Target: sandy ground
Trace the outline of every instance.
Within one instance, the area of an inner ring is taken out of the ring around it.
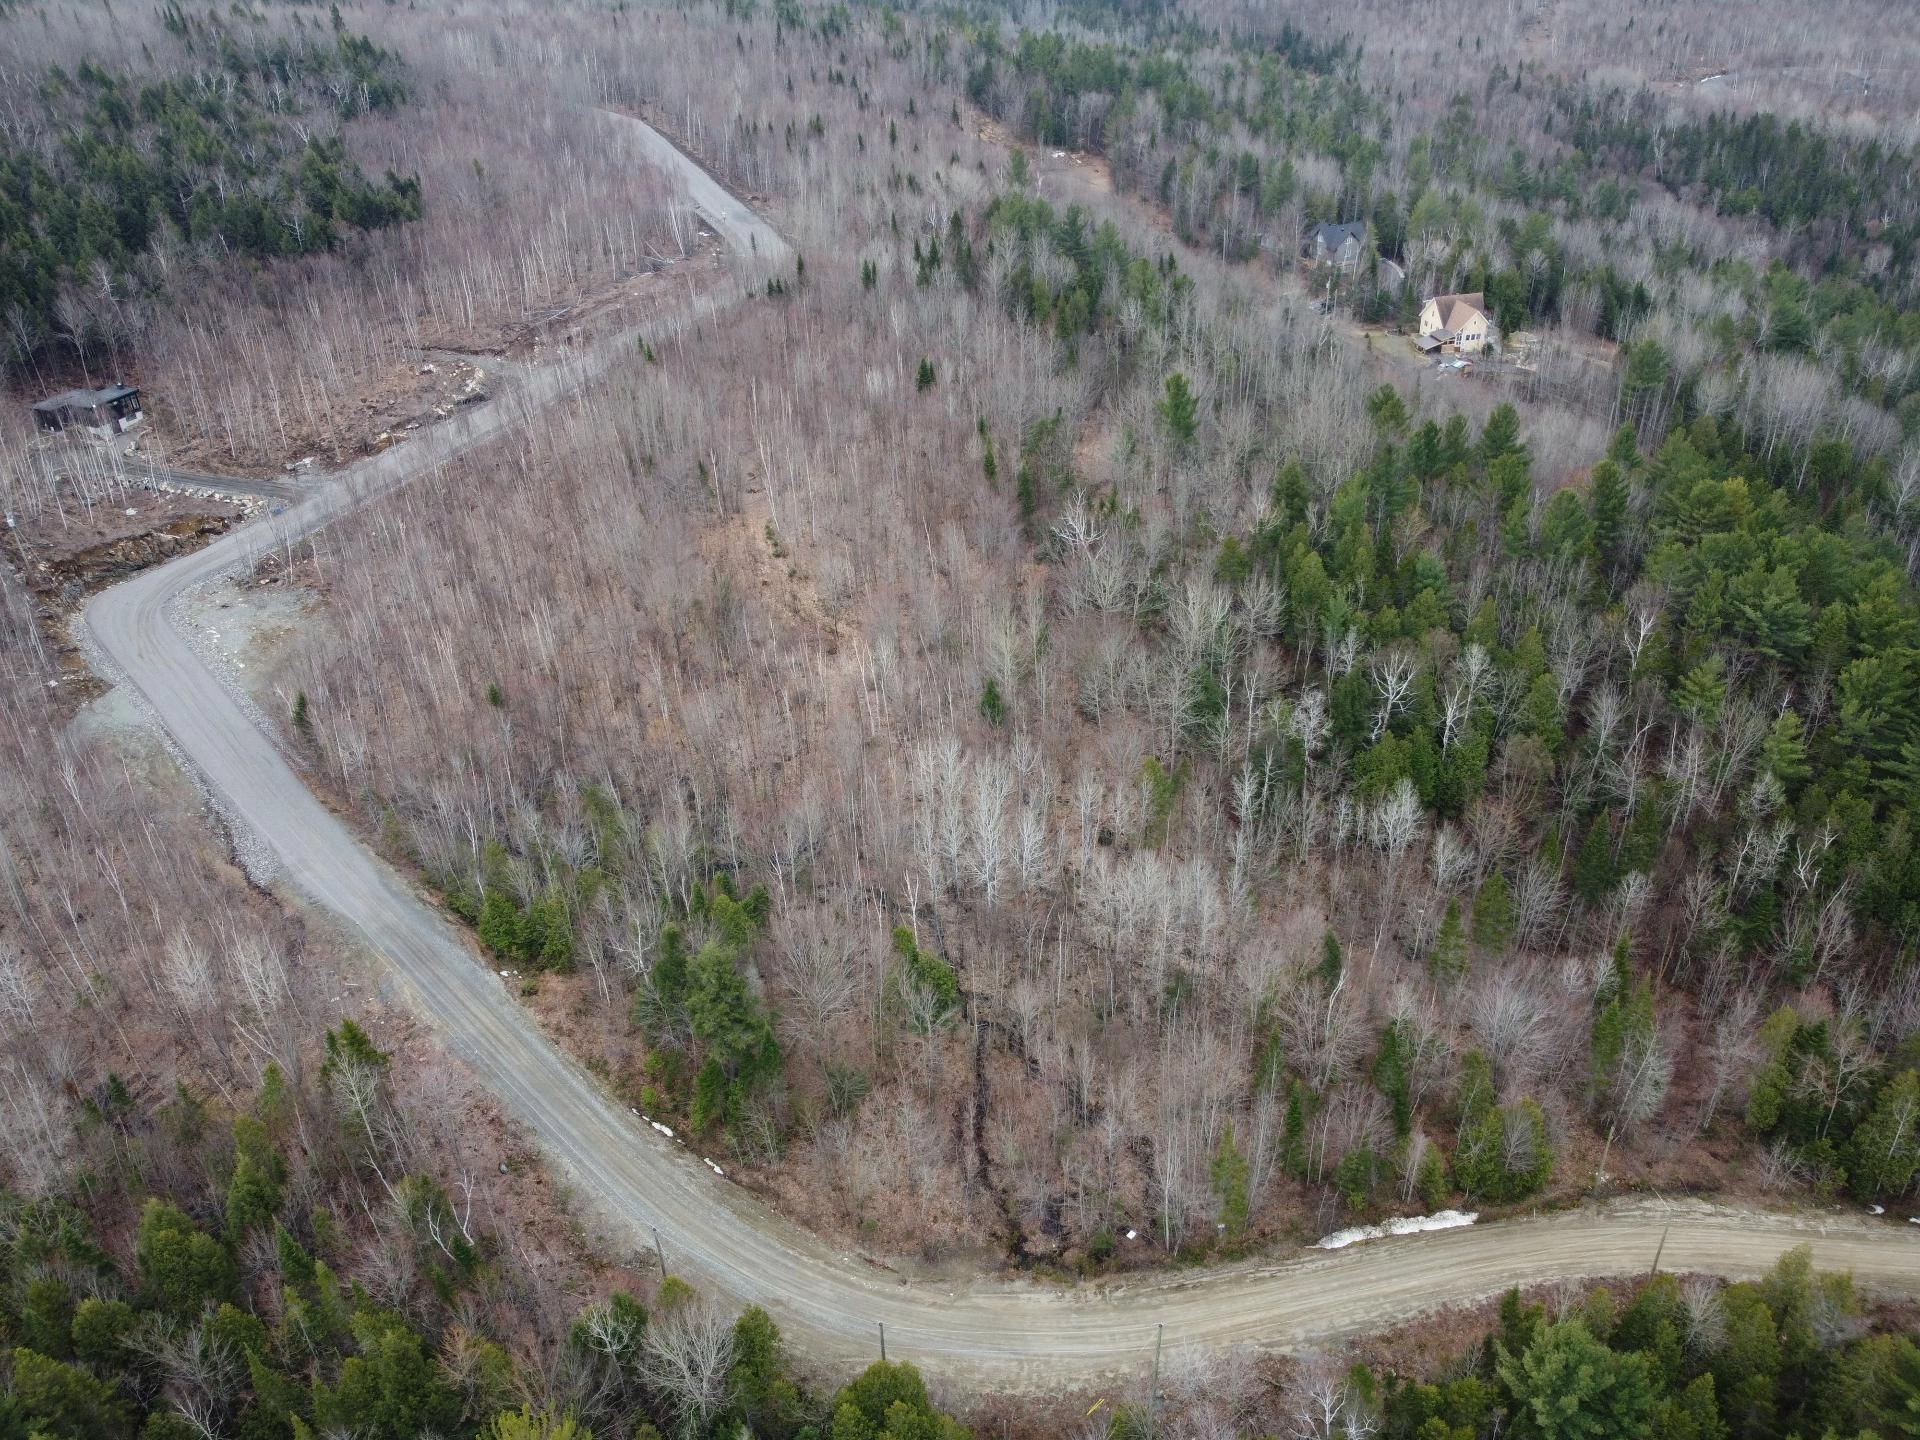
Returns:
[[[200,658],[263,709],[277,711],[291,707],[293,696],[277,692],[271,680],[285,651],[300,630],[321,611],[322,602],[311,590],[247,576],[222,576],[181,596],[174,612],[174,623],[193,638]]]

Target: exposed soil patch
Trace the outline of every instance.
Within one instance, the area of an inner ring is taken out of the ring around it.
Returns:
[[[409,433],[454,413],[457,408],[489,400],[494,380],[486,365],[467,356],[429,351],[415,361],[387,368],[319,415],[291,419],[282,432],[284,447],[275,453],[255,453],[185,436],[171,418],[165,393],[150,394],[147,426],[137,446],[139,454],[160,464],[185,470],[274,479],[309,461],[330,469],[384,449]]]
[[[89,668],[69,627],[84,598],[139,571],[202,547],[245,517],[240,507],[194,497],[143,491],[126,495],[125,504],[28,517],[0,534],[0,561],[32,597],[43,642],[61,672],[55,684],[64,703],[76,708],[106,689]]]
[[[90,593],[159,562],[198,548],[243,517],[238,507],[188,496],[142,492],[118,508],[96,507],[85,514],[29,519],[7,533],[7,561],[23,584],[36,595],[61,608],[69,608]]]
[[[682,259],[662,260],[657,268],[507,325],[471,330],[449,329],[431,342],[445,350],[498,356],[516,360],[538,360],[553,351],[579,347],[637,327],[643,334],[648,323],[668,309],[679,309],[718,286],[727,276],[723,246],[703,225],[694,232],[692,253]]]

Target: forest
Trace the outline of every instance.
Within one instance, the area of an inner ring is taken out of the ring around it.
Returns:
[[[579,1312],[548,1349],[518,1361],[499,1340],[523,1334],[521,1258],[476,1221],[473,1177],[451,1193],[429,1174],[407,1169],[421,1157],[387,1074],[395,1061],[349,1018],[324,1034],[319,1069],[301,1085],[267,1062],[257,1091],[233,1109],[180,1083],[171,1096],[144,1099],[114,1073],[81,1101],[81,1161],[66,1194],[6,1198],[0,1213],[0,1332],[7,1344],[0,1435],[87,1440],[356,1435],[401,1440],[430,1435],[508,1440],[590,1440],[591,1434],[777,1437],[892,1440],[965,1434],[934,1406],[911,1364],[879,1362],[835,1392],[812,1393],[794,1370],[775,1323],[757,1307],[730,1318],[677,1277],[662,1276],[649,1306],[619,1288]],[[102,1227],[130,1230],[131,1256],[103,1246]]]
[[[92,285],[105,292],[161,284],[150,262],[159,248],[216,246],[224,253],[260,258],[324,251],[335,245],[339,226],[371,230],[419,217],[419,181],[387,172],[384,183],[369,183],[337,137],[307,129],[315,112],[340,120],[392,111],[407,99],[398,58],[346,30],[336,8],[332,41],[257,40],[211,14],[203,21],[170,4],[162,23],[204,66],[146,83],[82,60],[72,74],[52,65],[38,87],[39,113],[14,118],[0,148],[0,226],[7,262],[0,276],[0,308],[8,317],[11,363],[26,370],[63,340],[82,359],[90,348],[113,348],[121,337],[61,297],[66,287]]]
[[[124,373],[155,399],[143,453],[291,483],[432,428],[436,366],[484,366],[503,431],[260,560],[234,589],[273,640],[235,676],[307,783],[462,929],[480,964],[613,1101],[676,1131],[736,1183],[842,1252],[914,1274],[1000,1273],[1050,1288],[1287,1254],[1342,1226],[1453,1208],[1501,1218],[1652,1195],[1900,1227],[1920,1170],[1920,307],[1906,78],[1854,79],[1885,16],[1866,0],[1740,28],[1707,6],[1620,0],[1605,19],[1502,6],[1416,46],[1430,0],[1382,0],[1354,15],[1220,0],[924,6],[444,3],[109,10],[6,7],[0,283],[14,396]],[[1299,1354],[1190,1353],[1101,1397],[982,1397],[897,1360],[858,1374],[812,1365],[763,1310],[605,1242],[470,1069],[409,1020],[356,942],[248,865],[244,842],[100,683],[36,578],[26,536],[79,528],[137,498],[114,462],[29,438],[21,405],[0,431],[9,540],[0,603],[0,1436],[981,1436],[1834,1437],[1920,1435],[1920,1362],[1910,1312],[1791,1251],[1763,1278],[1566,1285]],[[728,253],[620,125],[642,115],[778,228],[797,260]],[[1503,341],[1529,335],[1535,361],[1442,376],[1407,348],[1425,295],[1483,291]],[[1299,260],[1305,226],[1364,220],[1365,260],[1331,286]],[[563,404],[520,407],[516,384],[579,364]]]

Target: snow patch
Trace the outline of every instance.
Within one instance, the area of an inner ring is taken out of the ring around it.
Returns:
[[[650,1121],[651,1128],[662,1135],[668,1138],[674,1138],[674,1132],[668,1126],[656,1121]]]
[[[1471,1226],[1477,1219],[1477,1213],[1446,1210],[1431,1215],[1392,1218],[1377,1225],[1355,1227],[1335,1232],[1318,1241],[1316,1248],[1335,1250],[1363,1241]]]

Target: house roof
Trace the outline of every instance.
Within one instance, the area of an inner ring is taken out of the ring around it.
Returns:
[[[88,409],[138,395],[138,390],[122,383],[96,389],[74,388],[46,398],[32,406],[35,411],[50,412],[79,408]]]
[[[1429,302],[1438,307],[1439,319],[1441,328],[1448,331],[1457,331],[1476,315],[1484,319],[1486,315],[1483,291],[1459,294],[1436,296]]]
[[[1314,240],[1329,250],[1338,250],[1350,239],[1357,243],[1364,242],[1366,228],[1364,222],[1349,222],[1336,224],[1319,224],[1312,232]]]

